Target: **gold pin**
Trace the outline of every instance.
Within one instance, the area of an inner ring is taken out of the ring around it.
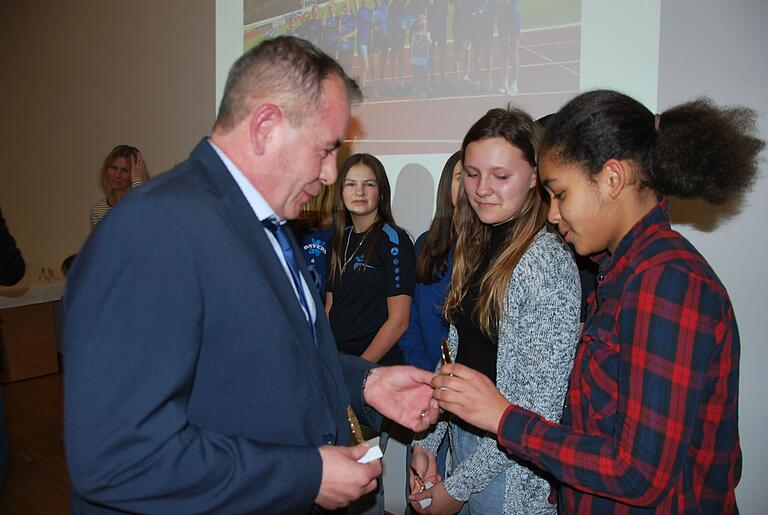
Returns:
[[[412,465],[411,465],[410,469],[414,476],[414,478],[418,484],[420,488],[419,492],[415,492],[418,493],[422,492],[427,489],[425,482],[423,480],[420,475]]]
[[[453,363],[451,356],[449,347],[448,342],[444,337],[440,342],[441,354],[441,366]],[[454,376],[454,374],[447,374],[450,376]]]
[[[451,364],[452,362],[450,351],[447,340],[443,338],[440,343],[441,353],[441,365]]]
[[[351,406],[347,406],[347,417],[349,422],[352,435],[357,444],[361,444],[365,442],[363,435],[362,429],[358,420]]]

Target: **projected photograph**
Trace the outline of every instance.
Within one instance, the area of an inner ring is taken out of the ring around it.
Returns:
[[[579,91],[581,18],[581,0],[352,0],[320,2],[313,0],[244,0],[244,50],[249,49],[264,39],[284,34],[297,36],[311,41],[338,60],[363,89],[364,102],[354,109],[355,119],[349,135],[358,150],[386,154],[406,153],[417,143],[421,152],[436,153],[452,151],[468,125],[488,109],[511,102],[538,116],[554,111]]]

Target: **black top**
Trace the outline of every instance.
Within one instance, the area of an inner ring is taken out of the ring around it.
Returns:
[[[571,244],[572,253],[574,256],[579,272],[581,287],[581,301],[580,322],[585,322],[587,302],[591,293],[595,291],[597,285],[598,263],[588,256],[581,256],[576,253]]]
[[[492,262],[498,255],[509,231],[516,221],[512,220],[491,228],[491,238],[488,249],[484,252],[481,260],[471,278],[468,291],[461,304],[461,311],[458,316],[455,325],[458,335],[458,348],[456,362],[466,365],[486,375],[495,383],[496,375],[498,337],[496,321],[491,324],[493,333],[490,338],[483,333],[473,312],[479,297],[480,282],[488,271]]]
[[[6,226],[5,221],[0,212],[0,285],[12,285],[16,283],[23,277],[25,270],[25,266],[24,261],[20,252],[16,246],[16,242],[9,232]]]
[[[326,290],[334,295],[329,317],[338,348],[345,353],[359,356],[364,352],[388,317],[387,298],[405,294],[413,297],[415,282],[415,271],[416,261],[414,247],[408,234],[398,227],[383,224],[375,226],[366,237],[366,233],[354,233],[351,226],[345,229],[343,242],[347,252],[341,263],[348,263],[343,273],[328,281]],[[378,362],[382,364],[401,364],[404,360],[397,344]],[[369,260],[365,262],[367,242],[360,243],[364,237],[371,240],[377,235],[374,249]]]

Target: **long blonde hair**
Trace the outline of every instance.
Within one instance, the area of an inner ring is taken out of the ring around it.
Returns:
[[[546,223],[547,207],[540,190],[537,179],[537,185],[529,189],[522,207],[506,237],[499,253],[492,261],[488,271],[481,280],[477,304],[473,307],[471,315],[485,336],[491,338],[495,337],[497,324],[504,311],[504,299],[509,282],[516,266],[536,235]],[[461,305],[470,288],[473,274],[488,249],[491,236],[491,227],[481,222],[470,205],[462,183],[454,217],[457,239],[450,289],[445,302],[444,317],[454,325],[461,313]],[[470,128],[462,143],[462,162],[469,144],[477,141],[494,138],[501,138],[520,150],[528,163],[535,168],[538,148],[541,137],[541,129],[527,113],[518,109],[509,107],[490,110]]]

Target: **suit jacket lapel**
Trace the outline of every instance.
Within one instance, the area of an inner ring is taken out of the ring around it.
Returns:
[[[217,207],[220,214],[233,229],[245,246],[249,254],[271,288],[272,292],[255,292],[256,295],[272,296],[285,313],[294,336],[293,340],[307,363],[313,377],[320,387],[329,407],[333,405],[328,398],[327,384],[320,372],[320,362],[319,349],[314,346],[310,329],[307,323],[302,309],[291,284],[291,280],[286,274],[267,237],[263,227],[227,169],[207,141],[203,140],[193,151],[192,156],[201,162],[205,168],[211,191],[221,197]],[[301,254],[293,240],[294,249],[304,280],[309,284],[307,267],[300,260]],[[321,304],[316,304],[318,316],[324,316]],[[318,296],[314,294],[317,303]],[[288,342],[274,342],[279,344]]]

